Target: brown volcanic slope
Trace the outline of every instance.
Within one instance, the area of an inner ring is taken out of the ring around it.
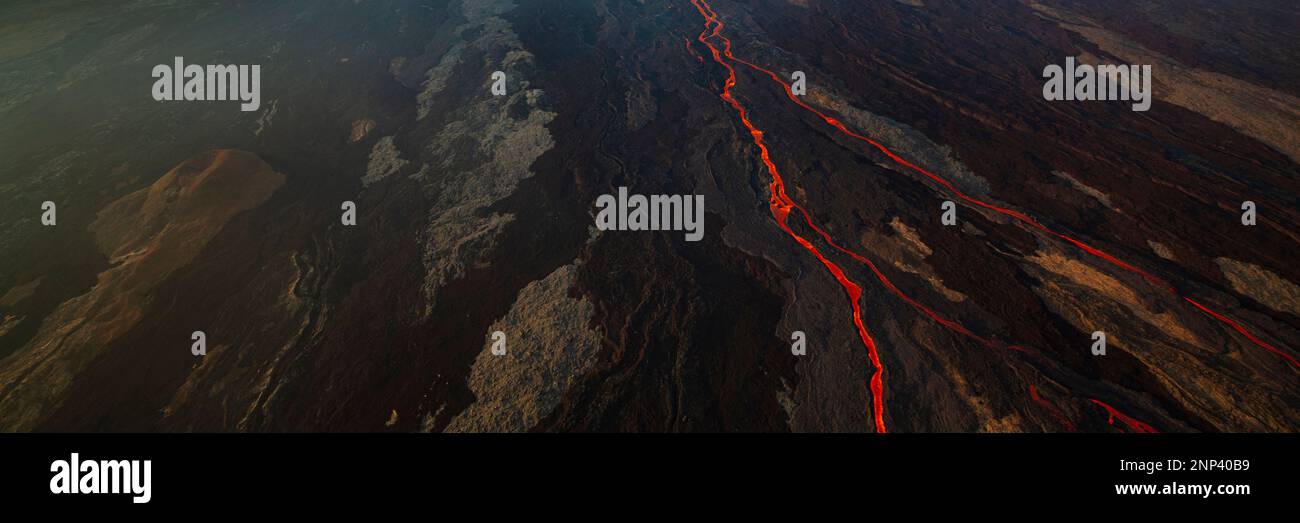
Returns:
[[[250,47],[298,53],[275,64],[308,81],[239,124],[237,139],[192,137],[167,155],[191,156],[190,144],[233,140],[251,153],[225,151],[197,156],[138,192],[118,182],[90,228],[96,248],[71,255],[112,260],[90,289],[41,313],[21,308],[46,296],[54,276],[26,270],[0,296],[0,328],[39,320],[40,332],[0,361],[0,427],[7,430],[726,431],[872,431],[871,361],[852,326],[848,297],[826,268],[776,226],[768,206],[770,173],[732,107],[719,98],[728,74],[697,38],[706,22],[691,2],[393,1],[217,11],[204,24],[254,19],[278,29],[246,36]],[[739,57],[787,75],[807,72],[808,103],[981,200],[1031,215],[1046,226],[1104,250],[1175,286],[1178,295],[1002,214],[962,204],[957,228],[938,223],[947,190],[793,104],[776,82],[738,63],[734,94],[763,136],[790,195],[836,243],[872,261],[899,292],[988,342],[949,329],[883,285],[869,268],[818,239],[815,244],[862,289],[863,320],[881,350],[886,425],[893,431],[1127,431],[1145,428],[1108,415],[1108,406],[1160,431],[1293,431],[1300,427],[1298,368],[1179,298],[1188,295],[1293,357],[1300,343],[1295,252],[1300,167],[1295,162],[1294,56],[1267,49],[1295,49],[1294,36],[1260,13],[1295,11],[1279,1],[1226,9],[1239,16],[1216,17],[1203,3],[1185,19],[1170,15],[1174,2],[1142,2],[1141,15],[1119,16],[1110,3],[733,1],[710,1]],[[1090,61],[1153,60],[1174,74],[1157,77],[1153,110],[1134,114],[1126,104],[1044,102],[1040,71],[1068,56]],[[705,241],[684,242],[680,233],[591,232],[592,201],[622,185],[642,194],[703,193],[707,204]],[[1242,227],[1236,209],[1247,198],[1260,204],[1260,225]],[[508,72],[509,96],[491,97],[486,80],[498,68]],[[340,227],[337,212],[343,199],[358,203],[358,227]],[[486,352],[494,329],[510,335],[508,357]],[[1088,353],[1095,329],[1108,332],[1109,354],[1099,358]],[[208,332],[209,354],[189,355],[189,332]],[[1250,33],[1233,51],[1208,53],[1235,31]],[[791,331],[807,333],[808,356],[790,355]],[[811,239],[817,233],[796,218],[792,230]]]
[[[147,188],[125,196],[101,210],[91,227],[102,252],[111,259],[112,267],[99,275],[97,284],[86,294],[65,302],[48,317],[36,337],[5,362],[0,374],[3,386],[0,417],[11,430],[30,430],[49,412],[65,402],[65,392],[103,348],[141,322],[153,289],[173,272],[191,262],[203,248],[234,216],[264,203],[285,179],[253,153],[231,150],[205,152],[175,167]],[[187,346],[186,338],[174,340],[178,347]]]

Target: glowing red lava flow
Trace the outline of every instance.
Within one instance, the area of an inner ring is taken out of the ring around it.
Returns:
[[[864,256],[843,247],[834,242],[830,236],[820,228],[812,224],[809,214],[800,209],[808,225],[821,235],[824,240],[834,248],[848,255],[857,261],[867,266],[875,276],[887,289],[913,307],[944,327],[975,340],[991,348],[1004,348],[1028,353],[1029,351],[1023,347],[1016,345],[1009,345],[977,335],[960,324],[942,317],[927,307],[921,304],[897,288],[878,268],[875,264]]]
[[[705,30],[700,33],[698,40],[709,48],[715,62],[726,68],[729,74],[720,97],[736,111],[742,123],[748,130],[772,179],[769,185],[770,199],[770,209],[775,220],[786,233],[820,261],[841,285],[850,299],[854,325],[875,369],[870,381],[873,405],[873,414],[876,431],[882,433],[887,432],[884,420],[883,377],[884,369],[874,340],[868,332],[862,320],[860,301],[862,291],[860,287],[850,279],[838,265],[828,259],[809,241],[792,230],[787,221],[791,209],[797,209],[807,217],[806,212],[786,194],[783,180],[777,168],[770,158],[769,151],[763,140],[763,132],[755,127],[749,119],[747,110],[730,92],[737,82],[734,68],[723,60],[720,51],[708,41],[709,29],[712,25],[712,35],[717,36],[723,25],[711,11],[707,11],[695,0],[691,1],[705,18]]]
[[[924,175],[947,189],[960,199],[977,206],[988,209],[1013,218],[1040,231],[1068,242],[1093,255],[1140,276],[1156,286],[1174,291],[1172,286],[1158,277],[1074,238],[1055,231],[1043,225],[1028,215],[1015,210],[999,207],[967,195],[955,187],[951,182],[920,167],[903,158],[881,144],[863,135],[853,132],[837,119],[823,113],[801,101],[793,93],[790,85],[772,71],[742,59],[729,55],[728,57],[755,70],[763,73],[783,87],[789,99],[801,107],[815,114],[847,136],[868,143],[898,164]]]
[[[849,256],[868,267],[876,278],[891,292],[908,304],[941,325],[953,331],[977,341],[990,348],[1005,348],[1029,353],[1024,347],[1004,343],[977,335],[960,324],[942,317],[906,294],[895,286],[872,261],[860,254],[840,245],[826,232],[814,223],[809,213],[802,207],[794,203],[793,208],[799,211],[807,225],[819,235],[831,247]],[[698,2],[692,2],[706,19],[706,30],[700,36],[710,33],[707,28],[711,23],[716,22],[710,37],[716,37],[723,41],[722,56],[731,57],[731,41],[720,33],[722,25],[716,14],[704,0]],[[714,47],[707,42],[703,42],[712,49]],[[722,64],[730,70],[727,64]]]
[[[703,63],[704,59],[692,46],[688,38],[683,35],[683,39],[685,43],[685,46],[689,53],[699,62]]]
[[[1090,401],[1104,408],[1109,413],[1108,423],[1113,426],[1115,419],[1118,419],[1126,425],[1131,431],[1140,433],[1155,434],[1160,433],[1156,429],[1142,422],[1132,418],[1120,412],[1116,409],[1105,403],[1098,400],[1089,398]]]
[[[1026,214],[1015,210],[999,207],[965,194],[947,180],[906,160],[877,141],[849,129],[837,119],[827,115],[805,103],[793,94],[791,85],[772,71],[731,54],[730,41],[718,35],[726,41],[725,56],[767,76],[782,87],[789,99],[802,108],[813,113],[845,135],[869,144],[898,164],[923,175],[941,185],[958,198],[969,203],[1013,218],[1033,228],[1072,244],[1090,254],[1123,269],[1138,275],[1152,284],[1182,298],[1203,312],[1236,330],[1256,345],[1286,359],[1299,368],[1300,361],[1252,334],[1239,324],[1223,315],[1215,312],[1178,292],[1175,287],[1156,276],[1072,237],[1052,230]],[[713,14],[715,22],[718,15]]]
[[[1183,299],[1198,309],[1220,321],[1226,324],[1243,335],[1256,344],[1291,361],[1295,365],[1300,367],[1300,362],[1294,357],[1257,338],[1243,327],[1234,321],[1224,316],[1209,309],[1190,298],[1184,296]]]
[[[1068,430],[1072,432],[1076,431],[1075,425],[1067,418],[1063,412],[1054,405],[1046,400],[1040,397],[1034,385],[1030,384],[1028,390],[1032,400],[1038,403]]]
[[[989,347],[1000,347],[1027,352],[1025,348],[1013,345],[1006,345],[977,335],[959,324],[941,317],[900,290],[866,257],[839,245],[822,229],[813,222],[810,214],[785,194],[783,181],[778,170],[770,159],[769,152],[762,139],[763,133],[750,122],[747,110],[731,94],[731,88],[736,85],[735,69],[723,60],[723,56],[764,72],[771,78],[784,86],[788,96],[798,104],[816,113],[846,133],[857,136],[835,120],[824,115],[793,97],[789,87],[772,72],[749,62],[735,58],[731,51],[731,41],[720,33],[724,25],[705,0],[692,0],[692,3],[705,19],[705,30],[696,38],[709,48],[715,61],[728,70],[729,75],[721,97],[736,110],[760,150],[760,155],[774,181],[770,184],[772,212],[778,223],[788,234],[818,258],[838,280],[852,300],[855,324],[876,368],[871,383],[873,393],[877,430],[883,433],[883,370],[874,343],[862,323],[859,305],[860,288],[847,277],[839,266],[828,260],[808,241],[791,230],[786,221],[791,209],[799,211],[808,227],[815,231],[830,246],[866,265],[886,288],[909,304],[946,328],[978,341]],[[966,199],[1021,219],[1042,230],[1066,239],[1087,251],[1140,274],[1146,279],[1172,291],[1172,287],[1155,277],[1080,242],[1056,233],[1018,212],[994,207],[965,196],[944,180],[907,162],[879,144],[864,137],[859,137],[880,149],[896,161],[927,174]],[[1068,430],[1075,431],[1075,426],[1059,409],[1039,396],[1031,384],[1029,388],[1032,399],[1042,405]],[[1150,426],[1127,416],[1096,400],[1089,400],[1104,405],[1111,414],[1111,424],[1116,416],[1135,430],[1143,432],[1156,432]],[[724,43],[721,51],[707,40],[714,36]],[[688,51],[695,54],[687,41]]]

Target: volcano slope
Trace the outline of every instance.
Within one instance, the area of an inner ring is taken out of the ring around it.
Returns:
[[[5,99],[0,142],[15,160],[0,173],[6,259],[0,261],[0,424],[4,430],[431,431],[1293,431],[1300,427],[1300,286],[1296,264],[1298,84],[1295,77],[1295,8],[1283,2],[1182,7],[1172,2],[918,2],[728,1],[562,2],[487,0],[443,2],[391,1],[207,7],[200,17],[183,7],[87,14],[94,6],[63,6],[66,25],[100,17],[81,37],[30,24],[32,13],[13,12],[14,37],[31,40],[2,58],[28,75]],[[177,53],[152,42],[169,41],[191,59],[216,46],[236,63],[262,63],[268,82],[261,111],[247,115],[155,103],[97,87],[131,80],[102,63],[152,65]],[[1134,113],[1126,103],[1044,101],[1040,72],[1069,56],[1085,63],[1153,64],[1155,91],[1151,111]],[[706,201],[705,239],[690,243],[678,232],[596,231],[593,202],[620,187],[641,194],[702,194]],[[75,203],[53,234],[19,211],[46,199]],[[488,88],[494,70],[507,72],[507,96],[493,97]],[[808,93],[796,97],[786,89],[794,70],[805,73]],[[357,226],[339,224],[341,201],[357,203]],[[1240,206],[1249,199],[1258,207],[1258,225],[1242,225]],[[190,354],[192,330],[208,334],[208,354]],[[489,351],[496,330],[510,339],[504,357]],[[956,225],[941,223],[944,201],[955,202]],[[806,336],[807,355],[791,354],[794,332]],[[1092,354],[1096,331],[1106,335],[1106,355]]]

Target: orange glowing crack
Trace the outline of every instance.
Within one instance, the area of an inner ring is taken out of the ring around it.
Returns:
[[[760,157],[774,180],[769,187],[772,194],[770,202],[773,214],[781,228],[822,262],[846,291],[852,301],[855,325],[876,369],[871,381],[877,430],[884,433],[883,412],[883,371],[874,342],[862,324],[859,302],[861,288],[848,278],[840,267],[829,260],[806,239],[793,232],[786,221],[791,210],[797,210],[802,216],[806,225],[817,233],[830,246],[867,266],[878,280],[891,292],[944,327],[991,347],[1000,347],[1029,353],[1024,347],[1006,344],[979,336],[957,323],[942,317],[902,292],[868,258],[836,243],[831,236],[813,222],[810,213],[786,194],[783,179],[772,161],[761,130],[757,129],[748,118],[748,110],[730,93],[737,81],[735,71],[723,58],[731,59],[763,72],[786,88],[787,95],[798,104],[815,113],[842,131],[873,144],[896,161],[926,174],[968,200],[983,203],[962,194],[944,180],[907,162],[875,142],[850,132],[836,120],[825,116],[795,98],[788,85],[768,70],[734,56],[731,51],[731,41],[721,34],[723,24],[705,0],[691,0],[705,20],[705,28],[696,39],[708,47],[715,61],[727,69],[729,75],[720,97],[735,109],[760,151]],[[1171,290],[1168,284],[1083,243],[1050,230],[1017,211],[1001,209],[1005,214],[1026,219],[1038,229],[1066,239],[1088,251],[1141,274],[1145,278]],[[1075,430],[1074,424],[1056,407],[1040,397],[1030,384],[1030,397],[1045,408],[1068,430]],[[1116,414],[1131,427],[1140,427],[1139,431],[1154,432],[1154,428],[1115,411],[1111,418],[1112,423]],[[717,38],[724,43],[721,50],[709,42],[709,38]],[[688,52],[695,54],[687,41]],[[1114,410],[1106,404],[1108,411]]]
[[[697,61],[702,63],[704,60],[702,56],[697,52],[691,44],[689,38],[683,36],[683,41],[684,39],[686,49]]]
[[[1113,407],[1105,403],[1095,399],[1090,398],[1089,401],[1102,407],[1107,411],[1109,416],[1108,423],[1113,426],[1116,419],[1119,419],[1130,431],[1138,433],[1156,434],[1158,431],[1149,425],[1128,416],[1122,413]]]
[[[1046,234],[1071,244],[1120,268],[1138,275],[1153,285],[1184,299],[1201,311],[1234,329],[1256,345],[1288,360],[1296,367],[1300,367],[1300,360],[1262,340],[1237,323],[1222,314],[1218,313],[1179,293],[1175,287],[1156,276],[1088,244],[1047,227],[1025,213],[997,206],[965,194],[947,180],[905,159],[875,140],[851,130],[838,120],[806,104],[793,93],[791,85],[771,70],[735,56],[731,53],[730,41],[722,37],[726,43],[725,54],[729,59],[742,64],[769,77],[773,81],[781,85],[788,99],[804,109],[811,112],[844,135],[870,145],[898,164],[931,179],[965,202],[1008,216]],[[715,34],[722,27],[719,20]],[[712,13],[712,19],[717,22],[717,15]]]
[[[839,266],[827,258],[809,241],[792,230],[788,223],[788,217],[791,210],[796,209],[807,218],[807,213],[786,194],[783,178],[770,157],[769,151],[763,140],[763,132],[755,127],[749,119],[747,110],[730,92],[736,84],[735,69],[723,59],[723,54],[709,41],[709,37],[719,37],[723,24],[711,10],[700,0],[692,0],[693,4],[705,19],[705,28],[697,39],[709,49],[715,62],[727,69],[729,75],[719,96],[734,109],[751,136],[760,153],[760,157],[772,179],[769,185],[770,197],[769,204],[772,215],[783,231],[819,260],[839,283],[849,297],[854,325],[859,337],[866,348],[871,362],[875,369],[870,379],[870,387],[872,395],[872,414],[877,432],[887,432],[884,417],[883,379],[884,369],[874,340],[868,332],[863,322],[860,303],[862,289],[847,276]],[[729,51],[730,41],[722,38]]]
[[[1034,385],[1030,385],[1028,390],[1032,399],[1041,406],[1059,422],[1063,426],[1073,433],[1076,429],[1075,425],[1069,420],[1061,410],[1051,403],[1040,397]]]
[[[821,236],[823,240],[833,248],[849,256],[868,267],[876,278],[892,293],[898,296],[905,302],[936,322],[949,329],[991,348],[1004,348],[1024,352],[1029,352],[1026,348],[1016,345],[1010,345],[977,335],[960,324],[942,317],[935,312],[904,293],[893,284],[874,263],[864,256],[840,245],[827,233],[813,222],[809,213],[802,208],[796,205],[806,224]],[[735,57],[731,52],[731,41],[720,33],[720,27],[715,27],[709,37],[716,37],[723,41],[721,55],[730,59]],[[717,21],[717,14],[702,0],[696,7],[707,17]],[[702,10],[708,10],[706,15]]]

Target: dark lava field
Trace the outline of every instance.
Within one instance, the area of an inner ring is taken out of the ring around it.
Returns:
[[[4,2],[0,17],[0,431],[745,432],[1296,432],[1300,425],[1300,47],[1300,7],[1291,1],[1135,0],[824,1],[820,0],[401,0],[282,2],[94,1]],[[151,70],[176,58],[195,64],[260,64],[260,108],[245,112],[233,101],[157,101]],[[1047,100],[1043,68],[1069,59],[1080,64],[1150,64],[1151,108],[1137,112],[1128,101]],[[636,195],[702,195],[703,238],[691,242],[683,231],[598,228],[596,201],[622,188]]]

